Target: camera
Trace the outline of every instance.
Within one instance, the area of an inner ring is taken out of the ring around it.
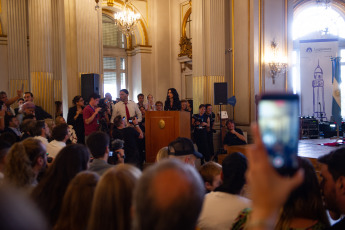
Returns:
[[[99,114],[103,114],[107,111],[108,107],[106,103],[104,98],[100,100],[98,106],[99,107],[102,109],[99,111]]]
[[[196,115],[193,115],[193,120],[194,118],[195,122],[199,122],[202,123],[203,121],[203,119]]]
[[[124,141],[120,139],[114,139],[116,140],[112,141],[111,145],[108,159],[108,163],[113,165],[117,164],[117,163],[119,160],[117,153],[117,151],[124,148]],[[124,156],[123,157],[124,159]]]
[[[130,117],[128,121],[130,124],[133,124],[133,120],[138,117],[134,116],[132,117]]]

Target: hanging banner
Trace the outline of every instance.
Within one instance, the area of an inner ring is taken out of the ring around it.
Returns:
[[[332,94],[333,90],[332,81],[332,65],[331,58],[336,56],[338,51],[338,39],[319,39],[315,40],[300,40],[300,62],[301,96],[301,116],[312,116],[324,121],[328,120],[329,121],[332,114]]]

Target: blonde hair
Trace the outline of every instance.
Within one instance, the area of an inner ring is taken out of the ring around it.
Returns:
[[[158,162],[169,157],[168,152],[168,147],[164,147],[162,148],[158,151],[158,152],[156,156],[156,162]]]
[[[142,172],[137,168],[128,164],[120,164],[108,170],[101,178],[96,188],[94,197],[88,226],[88,230],[92,230],[99,229],[106,230],[110,229],[125,230],[131,229],[131,216],[130,211],[132,204],[133,191]]]
[[[29,187],[35,180],[37,175],[35,173],[33,169],[39,156],[45,158],[46,151],[40,140],[32,138],[28,138],[23,141],[18,143],[15,143],[9,151],[8,155],[6,157],[6,163],[4,175],[5,175],[5,180],[9,183],[16,187]]]
[[[200,167],[199,172],[204,182],[208,182],[208,183],[212,184],[215,176],[220,175],[222,170],[222,166],[215,162],[211,161],[206,163]]]
[[[57,116],[55,119],[55,125],[60,125],[58,124],[67,123],[65,122],[61,122],[61,118],[64,119],[62,116]]]

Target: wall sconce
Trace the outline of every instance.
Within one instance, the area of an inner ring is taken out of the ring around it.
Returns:
[[[280,74],[284,74],[286,72],[287,66],[287,58],[281,54],[278,54],[278,50],[277,46],[278,46],[277,42],[273,41],[271,43],[272,54],[271,52],[269,55],[265,55],[265,63],[268,64],[270,73],[270,76],[272,79],[273,84],[275,84],[275,80],[278,75]]]

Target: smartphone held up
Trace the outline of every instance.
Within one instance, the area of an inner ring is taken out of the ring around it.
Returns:
[[[263,94],[260,99],[258,106],[258,124],[262,139],[268,153],[271,162],[274,168],[282,175],[292,175],[298,170],[298,160],[297,155],[298,151],[299,131],[299,107],[299,96],[295,94]]]

